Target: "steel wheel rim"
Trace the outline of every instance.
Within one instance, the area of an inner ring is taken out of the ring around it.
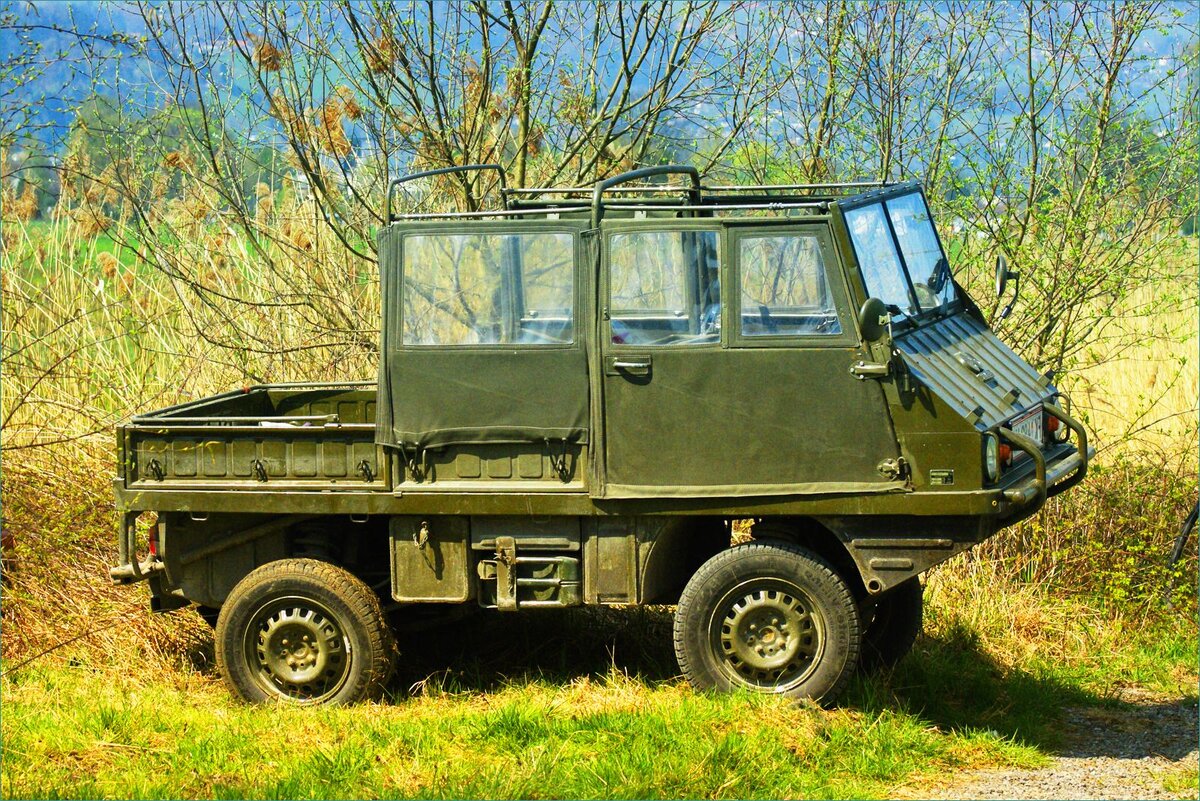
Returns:
[[[741,583],[723,595],[715,606],[709,627],[712,652],[722,673],[734,684],[759,691],[785,693],[804,682],[819,663],[824,650],[826,627],[825,621],[809,594],[793,583],[779,579],[753,579]]]
[[[247,667],[256,684],[269,696],[301,704],[319,703],[333,697],[344,685],[350,672],[351,654],[350,643],[338,619],[323,605],[309,598],[290,596],[266,602],[254,612],[247,627],[243,651]]]

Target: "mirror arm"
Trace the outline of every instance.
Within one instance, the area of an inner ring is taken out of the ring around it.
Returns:
[[[1020,281],[1020,276],[1018,272],[1009,271],[1007,275],[1012,279],[1013,289],[1013,294],[1009,302],[1000,313],[998,319],[1003,320],[1009,316],[1019,295]]]

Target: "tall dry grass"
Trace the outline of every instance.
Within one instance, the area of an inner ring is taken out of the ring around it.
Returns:
[[[106,576],[115,548],[111,477],[116,473],[112,428],[133,414],[257,382],[367,378],[374,376],[373,344],[378,326],[378,282],[360,261],[332,256],[337,246],[313,224],[302,203],[286,196],[263,218],[280,236],[262,241],[239,236],[212,214],[172,228],[151,246],[139,240],[129,223],[111,219],[103,228],[82,225],[70,215],[39,222],[8,213],[3,222],[0,388],[3,523],[6,567],[0,658],[10,667],[53,647],[56,659],[118,660],[166,667],[194,655],[205,631],[147,615],[145,589],[112,588]],[[179,212],[173,200],[163,202],[163,213]]]

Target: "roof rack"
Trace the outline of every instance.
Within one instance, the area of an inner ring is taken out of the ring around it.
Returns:
[[[767,191],[810,191],[817,190],[834,191],[851,189],[856,190],[884,187],[890,185],[886,182],[841,182],[835,183],[779,184],[733,185],[705,185],[703,189],[714,192]]]
[[[780,184],[702,184],[697,169],[689,165],[665,165],[646,167],[618,174],[590,186],[508,188],[503,168],[497,164],[477,164],[423,171],[394,179],[388,184],[386,221],[461,218],[519,217],[543,214],[578,213],[590,211],[593,227],[598,226],[607,208],[631,211],[669,210],[692,212],[817,208],[825,211],[831,201],[888,188],[897,184],[880,181]],[[502,208],[488,211],[392,214],[393,190],[410,181],[444,174],[492,170],[499,174],[499,191]],[[629,186],[625,184],[660,176],[686,176],[687,182]],[[687,198],[650,200],[645,195],[687,193]],[[605,195],[624,195],[628,198],[605,202]],[[581,205],[581,201],[590,196],[590,205]]]

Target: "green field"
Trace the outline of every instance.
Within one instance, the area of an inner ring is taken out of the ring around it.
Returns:
[[[1035,637],[1010,632],[992,653],[960,613],[942,607],[950,598],[935,580],[929,634],[894,674],[858,679],[840,709],[824,710],[755,695],[714,696],[695,693],[676,676],[669,646],[669,613],[662,610],[567,611],[479,621],[425,638],[435,654],[420,663],[403,660],[390,699],[345,709],[251,708],[233,701],[208,666],[212,651],[198,620],[186,612],[192,645],[165,659],[105,658],[82,648],[74,656],[12,669],[3,677],[4,797],[443,797],[712,797],[880,797],[914,793],[954,768],[1043,765],[1058,743],[1058,710],[1065,705],[1104,708],[1118,715],[1123,704],[1110,698],[1115,687],[1132,681],[1172,696],[1195,691],[1195,629],[1142,626],[1137,621],[1090,620],[1089,638],[1066,653],[1038,653],[1077,626],[1080,609],[1068,608]]]

